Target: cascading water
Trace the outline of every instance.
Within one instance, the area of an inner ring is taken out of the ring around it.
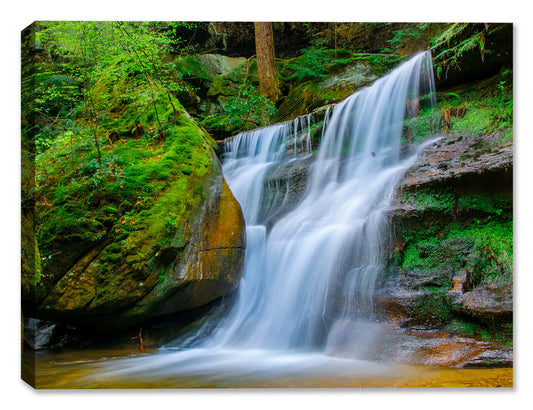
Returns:
[[[223,168],[228,183],[242,207],[247,225],[247,256],[237,306],[206,343],[210,346],[251,347],[284,349],[291,348],[323,348],[328,336],[328,331],[336,322],[371,317],[374,281],[381,267],[382,256],[380,247],[386,225],[385,212],[397,183],[409,163],[409,159],[400,161],[400,151],[405,111],[413,111],[413,107],[405,107],[418,103],[420,76],[431,80],[429,54],[420,54],[368,88],[353,95],[335,107],[324,132],[316,161],[313,166],[307,191],[298,206],[275,223],[269,233],[261,214],[263,179],[267,169],[291,159],[284,144],[288,141],[307,147],[310,136],[305,128],[301,138],[294,132],[291,140],[287,135],[291,130],[291,124],[280,124],[236,136],[227,143]],[[300,155],[310,155],[308,148],[300,151]],[[292,153],[292,161],[299,155],[295,148]]]
[[[139,371],[174,368],[181,375],[197,372],[205,377],[206,373],[238,368],[240,376],[262,366],[271,369],[282,362],[287,366],[286,352],[308,352],[297,364],[307,368],[312,363],[324,367],[324,354],[333,352],[351,356],[346,350],[357,349],[353,341],[358,339],[360,330],[357,323],[372,318],[372,296],[377,275],[382,269],[382,242],[387,229],[386,211],[399,180],[416,157],[416,153],[402,158],[401,141],[405,116],[416,115],[420,108],[421,95],[435,97],[430,52],[418,54],[384,77],[335,106],[324,122],[320,147],[311,168],[305,192],[298,203],[277,213],[291,191],[291,186],[280,187],[268,197],[264,188],[267,171],[311,155],[311,118],[307,117],[237,135],[226,142],[223,170],[229,186],[242,207],[247,227],[247,245],[243,277],[236,302],[227,316],[208,336],[184,351],[171,353],[157,360],[152,358],[135,368]],[[340,360],[331,358],[338,369]]]

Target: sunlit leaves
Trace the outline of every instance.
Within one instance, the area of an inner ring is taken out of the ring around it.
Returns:
[[[175,52],[181,41],[175,35],[175,29],[183,23],[149,22],[75,21],[35,22],[34,50],[26,50],[39,56],[31,67],[23,73],[24,111],[39,118],[33,127],[24,131],[33,134],[32,139],[37,142],[37,148],[41,152],[49,147],[53,139],[70,128],[73,120],[90,127],[94,135],[99,125],[113,117],[122,105],[145,106],[148,98],[156,110],[156,101],[163,96],[173,105],[171,95],[187,86],[179,77],[172,59],[168,58],[170,51]]]

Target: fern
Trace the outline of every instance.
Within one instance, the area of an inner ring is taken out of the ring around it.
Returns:
[[[460,62],[464,55],[478,48],[483,61],[487,51],[485,47],[485,40],[487,35],[492,33],[499,28],[489,31],[489,24],[458,23],[454,23],[440,35],[430,41],[435,44],[431,49],[440,50],[434,57],[434,61],[437,66],[437,75],[439,78],[444,70],[446,73],[451,69],[460,69]]]

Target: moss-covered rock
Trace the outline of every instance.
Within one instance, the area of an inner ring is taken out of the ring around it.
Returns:
[[[240,66],[247,63],[247,59],[243,57],[230,57],[219,54],[202,54],[198,55],[190,55],[183,58],[179,64],[182,71],[186,76],[187,79],[192,79],[196,78],[205,80],[212,82],[216,77],[227,74],[227,73]]]
[[[108,116],[99,133],[100,156],[95,148],[90,127],[84,127],[81,120],[76,133],[71,132],[56,140],[55,145],[36,158],[36,204],[35,230],[42,266],[39,277],[37,269],[30,285],[23,287],[24,310],[44,319],[82,324],[96,328],[124,327],[158,315],[189,309],[209,302],[234,290],[240,278],[244,253],[244,223],[239,206],[224,182],[220,164],[214,152],[215,142],[196,125],[177,100],[163,93],[137,102],[131,106],[120,108],[120,101],[114,101],[123,116]],[[138,133],[117,133],[118,140],[103,138],[109,131],[131,126],[128,118],[136,118]],[[126,114],[133,109],[142,111],[140,115]]]
[[[419,156],[418,160],[407,172],[390,210],[390,215],[394,238],[382,288],[376,294],[376,312],[380,318],[394,318],[401,321],[405,327],[444,328],[452,321],[459,319],[473,322],[496,338],[502,337],[508,341],[510,336],[503,329],[512,324],[513,241],[512,144],[495,133],[484,135],[463,135],[445,134]]]
[[[371,63],[365,59],[353,58],[340,59],[331,61],[332,57],[327,57],[329,64],[325,67],[321,65],[319,67],[324,70],[324,75],[317,75],[310,80],[300,81],[292,79],[298,74],[298,65],[295,65],[296,69],[291,70],[286,68],[282,70],[287,76],[284,80],[289,91],[282,101],[278,109],[276,121],[283,121],[292,119],[311,112],[324,105],[339,102],[378,78]],[[291,66],[291,61],[298,61],[298,59],[293,59],[284,64]]]
[[[156,286],[124,314],[127,318],[138,320],[147,316],[168,314],[201,306],[217,298],[228,294],[237,288],[243,266],[245,245],[244,220],[239,206],[221,175],[217,175],[211,182],[209,199],[197,210],[192,218],[191,235],[188,243],[184,248],[183,243],[174,243],[174,247],[167,248],[167,255],[162,254],[157,262],[162,268],[171,267],[162,275],[160,274]]]

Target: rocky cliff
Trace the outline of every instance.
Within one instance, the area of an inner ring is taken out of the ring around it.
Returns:
[[[452,366],[505,365],[512,363],[513,287],[513,220],[512,216],[513,204],[512,184],[513,164],[512,143],[500,142],[498,133],[482,137],[443,135],[421,154],[416,164],[410,168],[400,186],[389,214],[393,234],[388,265],[374,295],[375,313],[378,320],[397,325],[398,332],[413,340],[405,348],[406,360],[422,364],[445,363]],[[419,357],[419,351],[431,348],[433,353]],[[416,333],[423,336],[415,341]]]

